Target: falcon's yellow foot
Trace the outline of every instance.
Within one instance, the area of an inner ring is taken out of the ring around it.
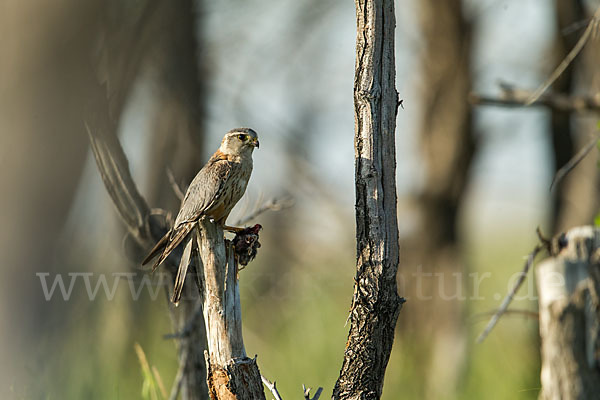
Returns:
[[[233,233],[239,233],[245,230],[247,228],[237,227],[232,227],[225,225],[223,225],[223,229]]]

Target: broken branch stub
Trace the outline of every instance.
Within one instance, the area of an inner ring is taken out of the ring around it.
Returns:
[[[541,377],[542,388],[539,399],[543,400],[558,399],[586,399],[597,398],[600,389],[600,229],[586,226],[572,229],[561,237],[562,245],[557,254],[541,263],[536,270],[537,283],[539,294],[539,327],[542,344],[541,349],[542,362]]]

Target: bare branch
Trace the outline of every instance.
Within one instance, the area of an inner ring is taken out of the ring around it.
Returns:
[[[269,390],[273,395],[275,400],[282,400],[282,399],[276,387],[276,383],[275,381],[271,382],[266,378],[262,375],[261,374],[261,379],[263,383]]]
[[[506,312],[516,293],[525,279],[529,270],[533,263],[536,256],[543,248],[543,246],[538,244],[529,255],[523,268],[515,284],[509,292],[498,309],[498,310],[492,317],[484,330],[477,339],[477,343],[482,343],[497,323],[502,315]]]
[[[180,392],[185,375],[185,370],[187,365],[187,361],[189,352],[187,351],[187,347],[182,346],[182,353],[179,358],[179,365],[177,373],[175,377],[173,385],[170,393],[169,400],[176,400]]]
[[[134,237],[140,242],[151,240],[149,236],[148,216],[150,212],[146,202],[139,192],[131,176],[127,159],[119,142],[113,132],[102,132],[102,129],[94,130],[86,123],[86,127],[97,166],[106,189],[109,194],[121,217]]]
[[[568,35],[587,26],[591,20],[593,18],[589,17],[581,20],[577,21],[574,22],[562,29],[561,30],[561,34],[564,35]]]
[[[557,111],[582,113],[589,112],[600,113],[600,93],[588,96],[573,96],[557,93],[544,93],[530,105],[532,106],[543,106]],[[469,102],[474,105],[482,105],[512,107],[526,107],[528,99],[532,96],[532,92],[526,90],[513,88],[511,85],[501,84],[502,93],[499,97],[488,96],[472,93],[469,96]]]
[[[260,207],[245,217],[240,219],[234,223],[234,226],[242,226],[267,211],[278,211],[292,207],[295,201],[290,197],[285,197],[281,199],[274,198],[266,202]]]
[[[310,395],[310,392],[311,388],[306,388],[304,384],[302,386],[305,400],[318,400],[323,390],[322,386],[318,388],[315,394],[311,399]]]
[[[520,315],[525,317],[534,319],[538,319],[539,313],[535,311],[524,309],[508,309],[503,313],[506,315]],[[474,320],[481,320],[486,319],[492,316],[497,313],[499,309],[495,309],[497,310],[492,310],[487,312],[483,312],[475,314],[471,317]]]
[[[552,191],[553,187],[556,185],[569,173],[585,158],[596,145],[598,142],[598,137],[594,137],[581,150],[562,167],[557,171],[551,184],[549,190]]]
[[[527,100],[525,104],[528,106],[533,104],[560,76],[566,69],[583,48],[591,35],[597,30],[600,16],[600,8],[599,6],[581,37],[573,48],[545,82],[537,89],[534,92]]]
[[[170,168],[167,168],[166,171],[167,177],[170,183],[174,193],[179,200],[182,202],[185,196],[184,192],[178,183],[177,183],[175,178]]]

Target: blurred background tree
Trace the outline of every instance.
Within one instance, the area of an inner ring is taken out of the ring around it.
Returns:
[[[0,178],[2,190],[0,245],[4,261],[0,290],[0,395],[4,398],[140,398],[143,376],[133,345],[138,341],[168,389],[178,368],[174,341],[161,338],[172,330],[166,302],[144,290],[136,302],[123,282],[110,301],[102,292],[91,302],[80,279],[67,302],[58,294],[46,302],[37,273],[64,274],[93,272],[92,287],[100,274],[136,271],[123,246],[124,230],[103,187],[91,155],[83,122],[87,101],[98,94],[98,82],[109,82],[110,108],[135,179],[150,206],[174,210],[179,204],[165,173],[168,167],[178,182],[186,185],[216,146],[224,131],[236,126],[252,126],[262,136],[248,193],[230,219],[234,221],[268,198],[291,195],[296,206],[281,212],[264,214],[257,220],[265,227],[260,255],[240,276],[248,354],[258,353],[262,374],[276,381],[284,398],[296,395],[300,383],[332,390],[343,352],[354,268],[353,121],[352,95],[355,19],[353,3],[279,1],[219,2],[139,0],[134,2],[61,0],[50,3],[6,0],[0,3]],[[548,191],[554,172],[588,141],[599,116],[567,114],[545,108],[468,107],[468,91],[499,96],[498,80],[529,91],[542,83],[578,39],[598,4],[597,0],[565,1],[468,0],[443,2],[400,0],[396,1],[398,85],[404,108],[398,114],[398,177],[401,244],[399,290],[408,300],[400,317],[397,342],[387,372],[383,398],[536,398],[539,390],[539,350],[536,319],[506,316],[482,347],[470,345],[480,327],[478,314],[495,308],[507,289],[506,283],[534,242],[537,224],[552,232],[589,222],[598,210],[596,151],[555,189],[557,201]],[[560,93],[597,95],[599,41],[591,38],[568,72],[551,89]],[[537,309],[532,288],[526,287],[515,308]]]
[[[454,398],[466,366],[467,346],[466,303],[456,296],[457,282],[455,278],[463,279],[467,271],[464,258],[461,254],[462,238],[458,229],[460,209],[464,200],[472,162],[477,149],[473,128],[471,107],[467,100],[472,84],[471,66],[472,48],[472,27],[464,13],[461,0],[440,2],[430,0],[418,2],[417,15],[424,48],[419,53],[419,65],[422,81],[417,94],[420,105],[418,113],[419,146],[423,181],[412,195],[412,212],[416,221],[416,229],[401,242],[404,260],[399,275],[401,287],[409,298],[415,298],[421,293],[438,294],[429,301],[416,303],[406,309],[399,326],[405,351],[413,357],[416,373],[424,383],[418,397],[425,399]],[[442,274],[449,277],[442,288],[434,279],[421,280],[427,274]],[[445,292],[450,298],[441,298]]]
[[[600,200],[598,168],[593,156],[585,159],[556,188],[552,227],[553,233],[563,232],[571,227],[586,224],[597,214]],[[567,113],[552,109],[552,139],[556,171],[569,161],[597,132],[598,115],[586,113]],[[600,61],[600,46],[596,40],[583,48],[580,54],[552,87],[554,92],[571,95],[596,96],[600,88],[600,72],[598,68]],[[583,24],[591,19],[595,10],[588,5],[586,1],[572,1],[556,0],[556,15],[558,26],[556,37],[556,56],[554,64],[560,63],[575,45],[579,38]]]

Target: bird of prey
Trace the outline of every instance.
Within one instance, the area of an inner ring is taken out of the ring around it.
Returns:
[[[226,133],[219,148],[195,177],[188,188],[173,226],[154,247],[143,261],[143,266],[156,256],[160,254],[153,267],[153,271],[166,259],[173,250],[186,240],[201,217],[209,217],[226,230],[233,232],[240,232],[243,228],[230,227],[225,225],[226,220],[232,209],[244,194],[253,168],[252,154],[254,149],[259,147],[257,133],[249,128],[237,128]],[[188,263],[183,261],[179,267],[172,296],[172,300],[176,305],[180,299],[187,271]],[[191,251],[191,246],[186,246],[184,253]]]

